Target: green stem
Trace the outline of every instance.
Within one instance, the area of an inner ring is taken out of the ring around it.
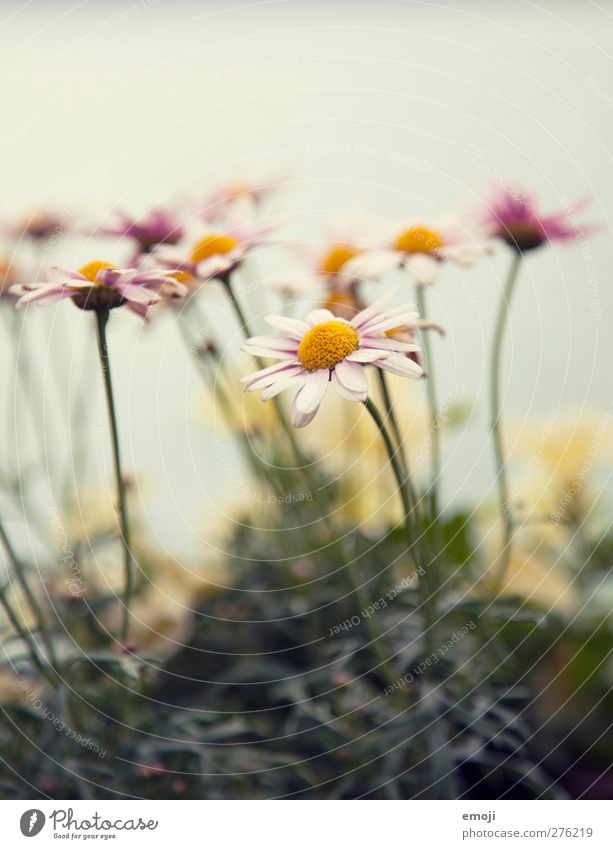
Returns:
[[[126,645],[129,632],[130,604],[132,599],[133,589],[133,559],[131,553],[125,482],[122,473],[118,430],[106,334],[106,328],[109,317],[109,310],[101,310],[96,312],[98,336],[98,345],[101,369],[104,381],[111,433],[113,455],[116,483],[118,507],[120,516],[121,536],[124,555],[124,602],[122,624],[120,633],[122,642]]]
[[[377,408],[371,400],[367,399],[364,403],[381,434],[393,470],[402,504],[404,519],[403,524],[409,552],[416,566],[416,570],[420,576],[419,585],[424,613],[425,627],[424,639],[428,658],[432,653],[433,647],[433,632],[435,621],[434,599],[428,585],[427,574],[423,574],[422,560],[417,548],[417,538],[415,524],[412,520],[414,509],[410,492],[405,474],[388,430],[382,417]]]
[[[402,466],[403,474],[403,478],[408,491],[413,515],[415,516],[417,526],[421,527],[421,523],[418,497],[413,485],[409,467],[408,460],[404,451],[404,440],[401,433],[393,407],[392,401],[384,372],[380,369],[375,369],[380,385],[382,399],[386,411],[397,446],[397,453]]]
[[[36,642],[26,627],[22,625],[17,614],[13,609],[5,591],[5,587],[0,587],[0,603],[13,627],[17,633],[28,647],[33,664],[53,686],[57,683],[53,670],[45,661],[41,654]],[[9,540],[2,523],[0,521],[0,537],[18,578],[20,584],[32,605],[31,592],[21,572],[21,565]],[[52,643],[47,641],[43,620],[39,617],[39,626],[45,638],[45,642],[52,662],[55,662]],[[38,610],[38,604],[34,598],[35,605],[34,610]]]
[[[441,422],[438,403],[434,371],[434,359],[432,347],[428,330],[424,330],[421,335],[425,358],[426,374],[426,391],[429,411],[431,448],[431,479],[429,492],[430,512],[430,519],[433,535],[434,555],[430,564],[429,574],[428,578],[432,593],[437,593],[441,583],[438,557],[441,557],[443,546],[442,531],[439,507],[438,489],[441,478],[441,455],[440,428]],[[427,321],[426,290],[424,286],[416,285],[416,292],[419,312],[423,321]]]
[[[440,439],[439,435],[440,423],[436,387],[434,373],[434,365],[432,348],[428,331],[423,331],[422,340],[425,358],[426,376],[426,388],[429,410],[431,447],[431,481],[429,493],[430,499],[431,521],[438,527],[439,510],[438,503],[438,485],[441,475],[441,462]],[[417,284],[416,290],[419,313],[422,319],[427,320],[427,313],[425,287]]]
[[[429,773],[428,780],[437,797],[441,794],[445,798],[455,798],[454,784],[445,756],[447,743],[437,710],[432,705],[433,692],[429,692],[430,665],[427,663],[423,675],[425,682],[423,699],[425,700],[424,709],[426,720],[424,739],[426,751],[425,764]],[[381,434],[394,472],[405,516],[404,526],[409,550],[413,549],[414,541],[411,518],[411,500],[391,438],[383,420],[375,405],[368,398],[365,404]],[[419,577],[419,589],[424,617],[424,645],[427,662],[434,657],[434,631],[436,623],[436,597],[430,585],[429,569],[420,569],[421,558],[416,559]]]
[[[490,394],[491,404],[491,427],[494,449],[499,507],[503,528],[503,541],[498,578],[498,584],[502,585],[510,561],[513,530],[513,517],[510,508],[508,482],[503,443],[501,424],[500,378],[503,339],[509,315],[509,309],[522,259],[521,253],[517,252],[514,256],[509,270],[498,312],[493,339]]]
[[[186,319],[187,309],[181,311],[177,310],[177,325],[186,347],[196,361],[199,373],[202,377],[212,398],[220,400],[220,407],[227,424],[237,436],[242,451],[247,462],[251,469],[256,475],[262,474],[271,485],[277,495],[283,494],[281,484],[267,465],[253,450],[250,440],[244,432],[238,432],[237,423],[240,417],[238,412],[234,407],[230,394],[227,389],[227,383],[216,379],[205,358],[214,356],[199,349],[193,341],[193,335]],[[221,358],[217,358],[218,367],[221,368]]]
[[[55,663],[55,658],[53,644],[47,629],[45,618],[41,607],[35,595],[29,585],[23,565],[7,535],[3,523],[0,521],[0,538],[12,564],[14,573],[28,603],[36,618],[38,627],[40,631],[51,661]]]
[[[398,447],[399,456],[405,470],[407,469],[407,463],[404,448],[404,444],[397,421],[387,383],[385,374],[380,368],[375,369],[381,392],[382,399],[386,414],[391,426],[392,431]]]
[[[319,489],[313,480],[308,467],[308,460],[304,457],[296,439],[292,425],[287,419],[279,398],[275,396],[272,400],[279,421],[284,431],[298,466],[314,496],[319,493]],[[239,322],[247,339],[252,335],[250,330],[249,323],[233,290],[229,274],[222,279]],[[264,364],[260,357],[254,357],[259,368],[264,368]]]

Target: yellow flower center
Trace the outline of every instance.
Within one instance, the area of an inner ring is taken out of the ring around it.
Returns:
[[[400,234],[396,239],[395,246],[397,250],[409,253],[430,253],[443,246],[443,240],[439,234],[432,230],[420,226],[416,226],[408,229]]]
[[[178,270],[179,271],[170,272],[169,276],[173,278],[178,282],[183,284],[187,284],[192,280],[192,276],[186,271]]]
[[[194,247],[192,251],[191,258],[193,262],[198,263],[203,261],[215,255],[228,253],[236,247],[239,242],[234,238],[224,233],[212,232],[203,237]]]
[[[349,325],[339,320],[330,320],[311,327],[302,338],[297,351],[299,360],[304,368],[310,371],[322,369],[330,369],[343,360],[358,348],[359,340],[358,332]]]
[[[93,260],[80,268],[78,272],[88,280],[93,283],[96,283],[96,276],[100,270],[108,268],[115,268],[116,266],[106,261],[100,260]]]
[[[356,248],[345,244],[341,244],[335,246],[323,256],[321,263],[321,273],[329,275],[339,274],[346,262],[358,255],[361,252]]]
[[[243,195],[251,195],[252,192],[249,186],[246,182],[235,182],[237,183],[232,183],[227,186],[226,191],[228,196],[233,199],[239,198]]]

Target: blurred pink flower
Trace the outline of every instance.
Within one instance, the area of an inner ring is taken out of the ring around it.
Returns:
[[[209,280],[223,277],[235,269],[253,249],[268,243],[267,235],[277,226],[275,221],[256,221],[252,216],[252,207],[241,206],[230,211],[223,221],[213,222],[197,239],[193,240],[189,248],[181,246],[169,247],[161,246],[152,252],[150,262],[200,280]]]
[[[137,243],[141,253],[147,253],[155,247],[162,244],[177,244],[183,236],[183,222],[178,213],[169,209],[155,208],[139,217],[132,217],[121,211],[115,211],[116,221],[112,224],[103,226],[96,230],[96,235],[104,235],[132,239]]]
[[[247,200],[257,206],[280,189],[287,182],[287,172],[279,170],[271,173],[265,178],[256,178],[248,176],[242,176],[229,180],[220,182],[197,207],[196,212],[207,220],[216,220],[230,208],[236,204]]]
[[[34,212],[30,215],[26,216],[11,224],[6,228],[10,236],[15,239],[27,238],[36,241],[42,241],[53,236],[56,237],[65,233],[73,221],[74,216],[68,212],[63,213],[42,209]]]
[[[140,272],[135,269],[119,269],[104,261],[92,261],[77,271],[68,270],[56,267],[49,269],[46,282],[13,285],[10,292],[20,296],[16,305],[17,309],[33,301],[45,306],[69,297],[82,310],[110,310],[124,305],[144,317],[149,307],[160,300],[162,294],[181,298],[186,292],[186,288],[175,279],[162,272]]]
[[[490,237],[501,239],[519,253],[534,249],[547,242],[566,241],[583,235],[597,228],[591,225],[580,225],[575,217],[590,201],[586,198],[555,213],[544,216],[539,214],[535,195],[524,190],[518,186],[509,185],[504,187],[496,187],[482,215],[482,223]]]
[[[383,309],[395,293],[391,291],[349,321],[337,317],[327,309],[316,309],[307,314],[306,321],[280,316],[268,316],[268,322],[286,333],[284,337],[265,336],[249,338],[243,349],[254,356],[281,360],[243,379],[247,392],[262,389],[262,400],[269,400],[286,389],[296,389],[291,414],[293,426],[300,428],[309,424],[317,413],[327,388],[330,384],[342,398],[362,403],[368,398],[368,382],[366,366],[371,365],[405,378],[420,378],[423,373],[421,367],[406,355],[420,350],[418,345],[401,341],[388,333],[411,329],[419,318],[412,305],[405,305],[388,310]]]

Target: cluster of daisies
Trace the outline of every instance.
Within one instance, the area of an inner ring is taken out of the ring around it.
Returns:
[[[269,316],[267,321],[283,335],[250,337],[243,349],[256,357],[276,361],[244,379],[247,391],[262,390],[262,400],[268,400],[286,389],[293,391],[292,420],[295,427],[307,426],[316,413],[329,386],[349,401],[364,402],[368,394],[367,369],[371,366],[409,379],[423,376],[416,332],[431,328],[409,304],[391,308],[392,290],[369,306],[362,299],[361,282],[382,280],[389,272],[402,268],[417,286],[431,286],[444,263],[468,266],[491,249],[492,239],[502,239],[519,255],[551,241],[567,240],[577,234],[576,206],[552,215],[540,215],[534,196],[514,187],[498,188],[476,223],[478,235],[466,239],[465,230],[452,220],[423,221],[418,219],[382,226],[354,216],[334,228],[324,250],[299,249],[305,265],[303,271],[279,276],[273,284],[288,291],[314,283],[323,288],[320,308],[310,311],[303,320],[280,315]],[[116,211],[111,222],[89,228],[54,213],[39,214],[20,224],[11,235],[39,242],[65,231],[118,239],[130,246],[130,259],[124,269],[104,260],[94,260],[75,270],[57,267],[49,269],[45,280],[21,283],[8,265],[1,266],[3,296],[14,298],[18,309],[30,303],[49,304],[68,298],[81,310],[107,311],[124,306],[149,320],[157,304],[194,297],[213,282],[225,284],[229,292],[232,276],[250,254],[268,245],[282,245],[273,235],[278,225],[270,214],[263,215],[263,204],[276,185],[244,182],[219,187],[201,202],[153,209],[139,218]]]

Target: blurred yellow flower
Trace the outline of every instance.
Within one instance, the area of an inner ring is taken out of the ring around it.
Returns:
[[[580,607],[580,592],[573,582],[573,577],[562,559],[550,548],[540,541],[530,541],[524,538],[516,539],[502,584],[499,584],[499,573],[497,567],[497,554],[500,550],[503,535],[496,532],[487,533],[487,526],[482,525],[480,537],[487,540],[485,546],[489,556],[486,562],[494,564],[483,577],[478,591],[490,598],[491,592],[505,596],[518,596],[540,607],[544,610],[571,617]]]
[[[610,465],[613,458],[613,417],[608,412],[591,410],[560,414],[555,410],[547,418],[537,422],[531,422],[519,430],[516,437],[516,454],[521,460],[511,484],[511,501],[520,516],[552,517],[554,524],[558,525],[571,516],[584,516],[591,510],[597,497],[597,474],[605,466]]]

